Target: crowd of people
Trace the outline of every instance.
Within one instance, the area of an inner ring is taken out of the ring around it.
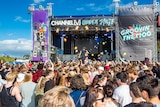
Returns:
[[[0,106],[3,107],[160,107],[160,81],[159,83],[160,75],[160,64],[157,62],[150,62],[149,60],[141,61],[121,61],[117,62],[113,61],[105,61],[85,59],[80,59],[68,61],[62,61],[58,59],[55,63],[50,60],[45,61],[47,62],[31,62],[20,64],[8,64],[4,62],[0,62]]]

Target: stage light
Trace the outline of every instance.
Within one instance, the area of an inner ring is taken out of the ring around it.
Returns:
[[[91,56],[94,56],[94,54],[91,54]]]
[[[63,37],[65,37],[67,35],[63,33],[62,36]]]
[[[99,39],[98,38],[98,34],[95,34],[95,40]]]
[[[56,31],[56,33],[59,33],[59,30],[61,29],[57,28]]]
[[[78,51],[79,50],[75,50],[76,54]]]
[[[55,53],[55,49],[56,50],[54,46],[51,46],[50,48],[50,52],[53,53]]]
[[[126,56],[127,55],[125,51],[123,54],[123,56]]]
[[[107,42],[102,42],[102,45],[105,45],[106,43]]]
[[[69,27],[68,28],[67,26],[66,31],[69,31]]]
[[[75,45],[74,50],[77,50],[79,48],[76,46]]]
[[[67,42],[67,38],[64,38],[64,42]]]
[[[106,32],[109,32],[109,28],[107,26],[106,28]]]
[[[84,29],[89,30],[89,27],[87,26],[84,27],[86,28]]]
[[[105,32],[104,36],[108,36],[107,32],[106,34]]]
[[[98,31],[98,27],[95,27],[96,31]]]
[[[76,25],[75,30],[78,30],[79,28],[79,26],[77,26]]]

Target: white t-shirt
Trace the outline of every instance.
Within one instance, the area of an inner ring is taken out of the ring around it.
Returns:
[[[132,99],[130,95],[129,85],[122,85],[118,87],[114,90],[114,92],[112,98],[118,100],[118,104],[119,103],[123,106],[124,106],[132,102]]]

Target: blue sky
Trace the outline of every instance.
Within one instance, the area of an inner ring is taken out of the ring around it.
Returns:
[[[29,54],[32,48],[31,44],[31,14],[28,14],[28,9],[29,5],[33,3],[37,5],[34,7],[38,8],[39,5],[43,5],[45,8],[47,5],[47,3],[54,3],[53,8],[53,14],[56,16],[66,16],[87,15],[111,15],[114,11],[114,5],[112,1],[113,0],[1,0],[0,7],[0,14],[1,12],[0,21],[0,47],[1,45],[0,51],[0,55],[7,55],[17,57],[21,57],[25,54]],[[119,2],[121,7],[125,5],[130,6],[135,1],[133,0],[122,0]],[[152,4],[154,0],[137,0],[139,5],[148,4]],[[157,0],[158,3],[160,0],[159,1]]]

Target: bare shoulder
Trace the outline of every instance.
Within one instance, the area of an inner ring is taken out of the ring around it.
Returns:
[[[18,87],[14,86],[12,89],[11,94],[14,95],[18,92],[19,93],[20,92]]]

